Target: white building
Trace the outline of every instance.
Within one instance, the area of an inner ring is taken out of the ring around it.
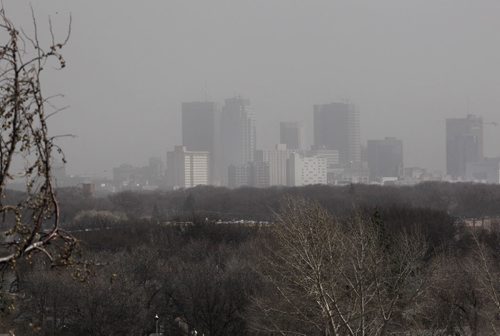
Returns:
[[[288,161],[287,173],[288,177],[288,186],[299,186],[319,184],[327,184],[327,158],[314,156],[305,156],[298,153],[292,153]]]
[[[174,151],[167,152],[167,179],[168,185],[174,188],[190,188],[199,185],[208,185],[210,182],[209,178],[210,174],[210,154],[206,151],[187,151],[185,146],[176,146]]]

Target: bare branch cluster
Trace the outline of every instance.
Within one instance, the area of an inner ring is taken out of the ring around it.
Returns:
[[[287,335],[388,335],[396,317],[400,320],[409,304],[421,294],[422,282],[418,275],[426,249],[425,241],[402,233],[391,239],[382,234],[382,228],[373,220],[356,215],[346,220],[337,220],[319,205],[302,200],[289,200],[278,217],[278,223],[274,231],[276,242],[266,263],[264,273],[274,297],[281,298],[270,303],[261,298],[255,303],[260,307],[261,319],[254,327],[263,331]]]
[[[5,230],[1,235],[0,248],[0,264],[14,264],[18,258],[37,252],[45,254],[54,264],[63,263],[67,260],[75,244],[75,240],[60,229],[59,206],[56,197],[52,172],[53,157],[58,152],[64,158],[62,151],[54,142],[55,138],[48,133],[47,119],[55,112],[49,98],[45,97],[42,92],[41,74],[52,59],[58,64],[58,68],[64,68],[66,64],[61,52],[68,40],[70,32],[61,43],[57,43],[50,23],[51,40],[47,48],[43,48],[39,40],[37,24],[33,14],[34,33],[31,37],[21,29],[16,27],[2,7],[0,11],[0,31],[3,41],[0,47],[0,212],[2,219],[2,225]],[[6,201],[7,190],[10,184],[20,180],[24,181],[26,188],[24,197],[14,203]]]

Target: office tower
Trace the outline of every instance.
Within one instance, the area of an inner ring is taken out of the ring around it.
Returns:
[[[373,181],[386,177],[395,177],[400,178],[403,174],[403,144],[401,140],[388,137],[382,140],[369,140],[367,143],[366,154],[370,176],[370,180]]]
[[[278,144],[275,149],[271,150],[257,150],[255,153],[255,162],[264,162],[268,163],[269,167],[269,182],[271,186],[283,186],[287,185],[287,161],[289,157],[290,153],[285,144]]]
[[[303,143],[302,144],[303,138],[303,127],[299,123],[295,122],[280,122],[280,144],[285,144],[289,150],[298,150],[302,149]]]
[[[187,151],[205,151],[210,153],[211,160],[209,184],[217,184],[219,178],[215,164],[218,159],[216,132],[217,124],[216,120],[217,116],[218,108],[217,104],[213,102],[186,102],[182,104],[182,144],[186,147]]]
[[[176,146],[174,150],[167,152],[167,182],[170,187],[177,188],[190,188],[199,185],[209,185],[210,155],[208,151],[188,151],[185,146]]]
[[[319,184],[327,184],[327,159],[323,157],[319,157],[311,156],[312,157],[305,156],[299,153],[291,153],[288,161],[287,170],[288,186],[299,186]]]
[[[359,113],[352,104],[344,103],[329,103],[331,104],[317,105],[314,106],[314,148],[319,149],[323,149],[338,150],[340,163],[344,165],[351,165],[361,161],[360,131],[359,118]]]
[[[253,161],[256,147],[256,135],[255,120],[253,114],[251,113],[249,100],[238,97],[226,99],[222,110],[221,117],[220,141],[221,143],[221,158],[220,163],[221,169],[227,180],[228,167],[231,165],[240,166]]]
[[[483,122],[481,117],[477,117],[473,115],[469,115],[465,118],[455,118],[446,120],[446,158],[447,174],[455,178],[464,178],[466,174],[466,170],[467,164],[478,162],[483,160]]]

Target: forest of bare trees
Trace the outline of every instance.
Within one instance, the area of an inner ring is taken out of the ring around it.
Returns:
[[[192,224],[172,225],[152,216],[133,217],[116,208],[116,197],[105,199],[83,199],[75,215],[67,219],[65,226],[79,241],[82,267],[55,268],[41,255],[18,263],[18,280],[15,290],[17,304],[3,309],[1,328],[23,334],[58,335],[148,335],[155,332],[157,314],[159,330],[166,335],[184,335],[186,331],[207,335],[495,335],[499,327],[499,251],[500,235],[497,229],[466,228],[458,218],[441,211],[400,205],[368,208],[354,207],[352,211],[335,214],[316,201],[294,196],[281,198],[272,209],[271,225],[218,224],[213,220],[185,213]],[[148,194],[126,194],[117,197],[149,198]],[[96,201],[102,206],[97,210],[86,209]],[[161,213],[165,209],[157,204],[155,212]],[[180,205],[177,216],[186,209]]]

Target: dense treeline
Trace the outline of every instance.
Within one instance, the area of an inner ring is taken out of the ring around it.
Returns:
[[[431,184],[409,188],[391,188],[370,186],[289,188],[268,190],[248,189],[197,188],[186,191],[117,194],[103,199],[82,198],[76,189],[66,189],[59,192],[67,229],[80,240],[81,255],[75,255],[75,264],[68,267],[52,267],[42,253],[18,263],[15,276],[6,271],[13,281],[9,298],[3,300],[0,332],[12,330],[21,335],[148,335],[158,330],[166,335],[186,335],[196,329],[200,335],[497,335],[500,313],[500,233],[495,230],[470,230],[453,216],[495,215],[495,196],[500,189],[492,186]],[[207,214],[237,218],[272,220],[270,225],[216,224],[218,217]],[[460,213],[455,206],[481,192],[485,204],[470,206]],[[166,221],[177,219],[193,222],[176,225]]]
[[[385,208],[393,206],[430,209],[445,212],[455,217],[469,217],[500,216],[500,186],[493,185],[462,183],[437,183],[431,182],[408,187],[394,186],[358,185],[340,186],[310,186],[297,188],[275,187],[266,189],[244,188],[233,190],[217,187],[199,187],[187,190],[144,192],[123,192],[99,199],[84,198],[78,189],[71,188],[60,190],[59,194],[63,207],[63,218],[69,222],[81,209],[98,209],[122,212],[133,218],[154,216],[166,219],[175,219],[196,212],[198,215],[212,219],[242,219],[269,220],[278,209],[280,201],[287,196],[304,197],[318,201],[324,207],[336,215],[349,213],[355,208],[371,208],[380,207]]]

